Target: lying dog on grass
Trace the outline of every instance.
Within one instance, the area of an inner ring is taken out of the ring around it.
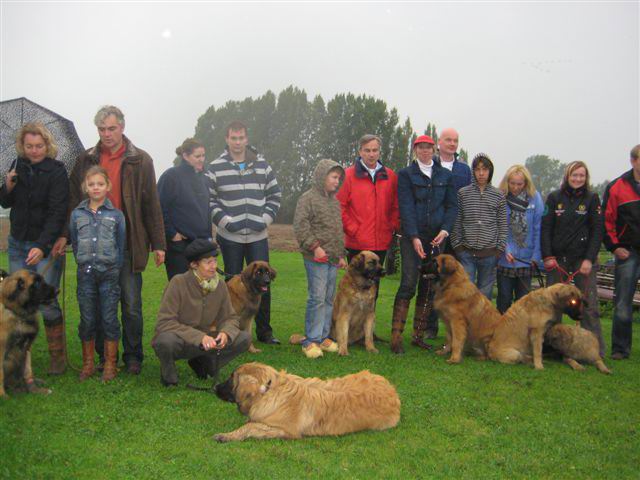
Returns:
[[[216,395],[224,401],[236,403],[240,412],[248,417],[248,423],[234,431],[215,435],[214,439],[220,442],[239,441],[249,438],[263,439],[268,438],[298,439],[307,436],[340,435],[368,429],[381,430],[395,427],[400,419],[400,400],[394,387],[384,377],[365,371],[333,379],[304,378],[281,371],[260,363],[250,363],[239,366],[227,381],[216,386]]]
[[[598,370],[606,375],[611,373],[604,363],[599,353],[599,343],[596,335],[589,331],[578,326],[574,326],[561,324],[557,324],[552,327],[546,332],[544,342],[549,344],[557,351],[562,354],[564,362],[568,364],[573,370],[584,370],[584,366],[577,362],[581,361],[595,365]]]

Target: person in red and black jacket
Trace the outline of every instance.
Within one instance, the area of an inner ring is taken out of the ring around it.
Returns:
[[[608,185],[605,191],[603,202],[604,208],[604,243],[607,249],[615,254],[615,305],[612,332],[612,353],[611,358],[617,360],[628,358],[631,350],[632,336],[632,303],[636,285],[640,276],[640,145],[633,147],[630,154],[631,170],[625,173]]]
[[[345,246],[347,250],[349,263],[355,255],[364,250],[372,251],[378,255],[382,264],[392,240],[393,233],[399,229],[399,214],[397,190],[398,180],[396,174],[380,162],[381,140],[377,135],[364,135],[359,141],[359,154],[353,166],[346,169],[344,182],[337,195],[341,205],[343,228],[345,235]]]
[[[541,226],[541,251],[545,267],[548,273],[548,285],[567,280],[566,274],[575,274],[575,285],[583,292],[587,302],[581,322],[582,327],[591,331],[598,337],[600,356],[604,357],[605,347],[601,331],[596,275],[599,248],[602,241],[602,220],[600,200],[597,193],[589,189],[589,172],[585,162],[575,161],[566,166],[561,188],[550,193],[547,198]]]

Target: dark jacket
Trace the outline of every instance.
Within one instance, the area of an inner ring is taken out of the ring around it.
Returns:
[[[152,159],[146,152],[134,146],[128,138],[124,137],[126,148],[122,159],[121,178],[122,204],[126,222],[127,244],[133,272],[142,272],[146,267],[150,250],[166,250],[164,227],[162,212],[158,198],[154,168]],[[81,186],[87,170],[91,167],[99,164],[100,156],[100,142],[96,146],[81,154],[76,163],[70,177],[70,189],[69,218],[72,210],[87,196],[82,191]],[[66,235],[68,239],[68,229]]]
[[[304,193],[297,202],[293,223],[293,228],[299,245],[304,257],[309,260],[314,258],[313,251],[319,246],[324,249],[332,263],[337,263],[345,254],[340,204],[334,193],[328,194],[324,187],[327,176],[332,169],[339,168],[344,179],[344,170],[333,160],[324,159],[319,162],[314,171],[312,188]]]
[[[543,258],[552,257],[565,257],[569,260],[589,259],[595,265],[602,238],[602,218],[599,198],[597,193],[582,189],[574,190],[569,187],[563,187],[562,189],[551,192],[547,197],[541,230],[541,249]]]
[[[417,237],[431,241],[442,229],[451,234],[457,213],[457,200],[452,173],[434,160],[431,178],[422,173],[416,161],[398,172],[398,198],[401,226],[403,235],[413,238]]]
[[[453,181],[456,192],[467,185],[471,184],[472,179],[472,175],[470,167],[465,163],[461,160],[458,160],[458,155],[456,154],[451,173],[453,174]],[[441,165],[441,160],[439,155],[434,155],[433,160]]]
[[[391,243],[393,232],[399,229],[399,217],[397,195],[397,175],[389,168],[383,166],[376,173],[374,182],[362,163],[359,156],[352,167],[346,168],[344,181],[337,197],[341,204],[343,225],[345,236],[345,244],[347,248],[358,250],[371,250],[376,251],[387,250]]]
[[[111,268],[121,268],[123,261],[123,257],[126,238],[126,231],[124,215],[112,205],[109,199],[105,199],[104,204],[94,213],[89,207],[89,200],[85,199],[72,213],[69,228],[70,239],[73,246],[73,250],[78,266],[92,265],[96,270],[103,272]]]
[[[203,172],[198,172],[187,162],[182,160],[180,164],[165,171],[160,177],[157,187],[163,214],[165,232],[168,242],[178,233],[183,234],[189,241],[198,238],[208,238],[212,236],[209,212],[209,192]]]
[[[19,158],[16,164],[18,179],[11,193],[7,193],[6,184],[0,188],[0,205],[5,208],[11,208],[10,217],[11,235],[15,240],[35,242],[47,257],[56,240],[65,229],[69,199],[69,183],[63,163],[50,158],[46,158],[33,166],[27,159]]]
[[[609,184],[606,189],[603,200],[604,212],[604,243],[607,249],[612,252],[619,247],[633,248],[640,252],[640,185],[635,181],[632,169]]]

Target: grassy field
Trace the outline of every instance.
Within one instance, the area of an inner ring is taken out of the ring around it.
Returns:
[[[385,376],[397,386],[402,402],[402,417],[398,428],[383,432],[365,432],[337,438],[308,438],[298,441],[251,441],[222,445],[212,441],[212,434],[238,428],[244,421],[235,407],[208,394],[185,389],[183,384],[196,381],[185,361],[179,364],[181,387],[167,390],[159,384],[159,365],[149,344],[166,276],[163,270],[150,265],[144,275],[145,365],[139,378],[122,373],[112,384],[104,385],[96,378],[80,384],[73,370],[58,378],[45,377],[54,394],[48,396],[23,395],[0,401],[0,478],[34,478],[304,478],[637,478],[640,461],[640,353],[637,346],[628,362],[607,362],[615,374],[606,377],[590,366],[585,372],[574,372],[559,362],[548,361],[540,373],[527,366],[508,366],[466,358],[461,365],[449,366],[438,356],[408,346],[406,355],[394,356],[383,343],[378,355],[367,354],[362,347],[353,347],[348,359],[330,355],[315,361],[305,359],[298,346],[262,346],[263,354],[244,356],[221,371],[224,379],[236,364],[255,359],[299,375],[328,377],[367,369]],[[271,259],[279,275],[273,287],[272,322],[276,335],[283,340],[303,329],[306,283],[301,257],[296,253],[273,253]],[[78,312],[75,302],[75,271],[70,261],[66,275],[67,329],[73,365],[80,364],[80,343],[77,337]],[[392,302],[400,278],[393,276],[383,280],[378,309],[377,335],[389,339]],[[48,359],[44,334],[39,335],[33,353],[34,371],[44,377]],[[608,346],[611,323],[609,309],[602,322]],[[0,257],[0,266],[7,267],[6,257]]]

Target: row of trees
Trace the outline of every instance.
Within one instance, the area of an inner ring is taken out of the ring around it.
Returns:
[[[331,158],[345,166],[350,165],[357,154],[357,141],[363,134],[370,133],[377,134],[383,139],[382,156],[384,163],[396,171],[408,165],[410,161],[411,151],[410,147],[416,136],[409,118],[401,121],[395,108],[389,109],[385,102],[372,96],[348,94],[338,94],[327,102],[319,95],[310,100],[304,90],[290,86],[277,95],[270,91],[255,99],[250,97],[240,101],[233,100],[220,107],[211,106],[198,120],[194,136],[206,146],[209,161],[225,148],[225,127],[234,120],[241,120],[248,126],[250,142],[265,156],[276,173],[283,195],[278,221],[284,223],[291,223],[298,197],[309,188],[313,171],[319,159]],[[534,155],[525,161],[532,174],[537,188],[545,195],[559,186],[566,165],[545,155]],[[437,140],[438,132],[436,125],[429,122],[423,132]],[[460,155],[466,162],[467,152],[460,148]],[[604,189],[606,182],[597,187]]]

